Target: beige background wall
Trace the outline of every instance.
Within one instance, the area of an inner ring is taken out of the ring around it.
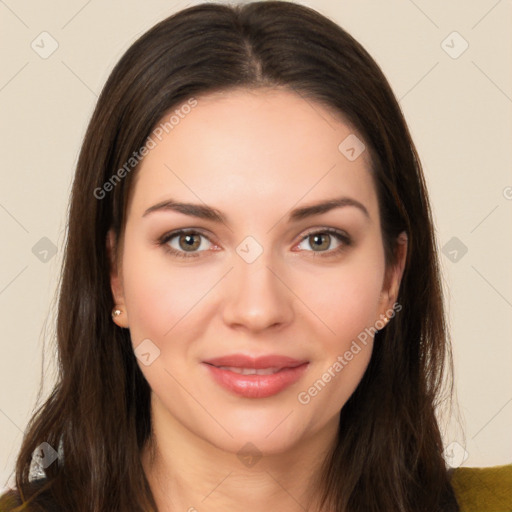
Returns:
[[[485,466],[512,463],[512,285],[512,175],[511,138],[512,132],[511,1],[346,0],[311,0],[303,2],[335,20],[361,42],[382,67],[400,101],[423,163],[435,213],[453,335],[456,378],[462,425],[442,420],[447,457],[452,465]],[[161,19],[195,2],[167,0],[136,1],[50,0],[45,2],[0,0],[1,65],[0,70],[0,97],[2,150],[0,200],[1,259],[0,274],[0,319],[2,330],[0,366],[0,487],[5,487],[40,385],[45,320],[49,314],[46,337],[53,336],[50,306],[57,284],[61,258],[68,194],[80,144],[93,106],[111,68],[136,37]],[[44,366],[47,372],[53,368],[52,352],[46,346]],[[51,376],[45,380],[43,396],[50,390]]]

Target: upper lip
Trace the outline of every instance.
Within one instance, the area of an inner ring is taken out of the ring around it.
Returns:
[[[272,368],[293,368],[308,362],[307,360],[301,359],[297,359],[282,355],[274,355],[252,356],[241,354],[233,354],[205,360],[204,363],[219,367],[230,367],[259,369]]]

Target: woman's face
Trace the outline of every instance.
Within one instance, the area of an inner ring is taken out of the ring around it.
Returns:
[[[386,270],[377,199],[369,165],[369,156],[351,129],[323,107],[288,91],[239,90],[197,98],[197,105],[158,138],[140,166],[129,206],[119,268],[112,271],[112,287],[116,303],[125,310],[115,322],[129,329],[139,365],[152,390],[152,411],[160,432],[184,432],[232,453],[251,445],[263,453],[276,453],[336,431],[339,412],[356,388],[371,358],[374,327],[383,328],[383,315],[391,316],[402,269]],[[338,200],[337,206],[310,208]]]

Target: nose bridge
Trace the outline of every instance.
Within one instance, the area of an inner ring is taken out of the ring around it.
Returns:
[[[286,287],[276,275],[283,271],[277,256],[269,247],[265,247],[252,237],[247,237],[239,245],[234,256],[234,268],[230,275],[230,284],[226,299],[224,311],[224,320],[229,324],[236,324],[245,325],[248,329],[261,330],[269,326],[289,322],[292,316],[291,295]]]

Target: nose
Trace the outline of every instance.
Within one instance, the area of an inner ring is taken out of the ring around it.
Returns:
[[[243,329],[256,333],[270,328],[279,329],[291,323],[294,313],[292,304],[294,296],[286,282],[285,269],[278,268],[264,252],[255,262],[248,263],[241,258],[235,261],[235,266],[228,276],[225,291],[226,295],[224,303],[223,320],[230,328]]]

